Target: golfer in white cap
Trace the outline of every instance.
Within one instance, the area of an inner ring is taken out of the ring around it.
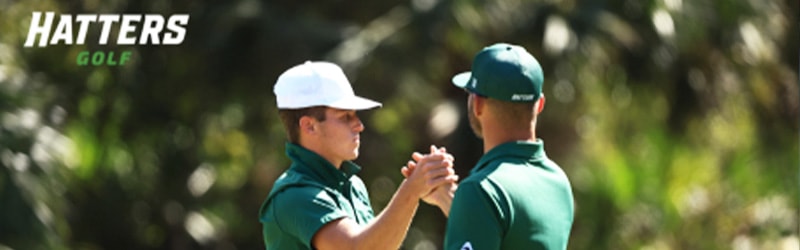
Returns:
[[[378,216],[374,215],[365,185],[356,174],[361,168],[351,161],[358,157],[360,142],[359,135],[365,128],[355,111],[381,107],[380,103],[355,95],[345,75],[336,64],[325,62],[307,62],[289,69],[279,77],[274,88],[280,117],[288,134],[289,141],[286,145],[286,154],[292,161],[291,166],[276,181],[260,210],[260,220],[263,226],[263,237],[267,249],[399,249],[421,198],[425,197],[427,202],[449,210],[449,200],[434,198],[431,191],[437,187],[454,183],[458,179],[452,168],[452,156],[432,146],[431,153],[424,156],[414,155],[416,162],[409,161],[409,166],[415,168],[401,184],[386,208]]]

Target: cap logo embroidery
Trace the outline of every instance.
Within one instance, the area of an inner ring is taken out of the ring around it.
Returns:
[[[459,249],[462,250],[473,250],[473,248],[470,242],[468,241]]]
[[[514,101],[529,101],[534,99],[535,95],[531,94],[513,94],[511,99]]]

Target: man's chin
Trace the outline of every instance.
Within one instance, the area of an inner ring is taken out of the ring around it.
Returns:
[[[474,122],[476,123],[470,123],[471,128],[473,132],[479,139],[483,139],[483,137],[481,129],[482,129],[478,122]]]
[[[359,155],[359,151],[356,149],[357,150],[353,151],[348,160],[352,160],[350,161],[357,159]]]

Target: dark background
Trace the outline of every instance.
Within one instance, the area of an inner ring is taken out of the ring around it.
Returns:
[[[450,76],[469,69],[473,55],[483,47],[498,42],[519,43],[535,55],[545,70],[546,107],[538,122],[537,135],[545,141],[548,155],[561,165],[571,180],[577,208],[569,249],[800,249],[798,234],[799,98],[798,81],[798,1],[571,0],[529,1],[454,1],[444,0],[380,1],[166,1],[146,0],[26,1],[0,0],[0,249],[263,249],[257,212],[274,180],[290,164],[283,153],[285,136],[277,116],[272,86],[281,72],[306,60],[329,60],[343,66],[357,94],[384,103],[384,108],[359,113],[365,124],[359,163],[376,212],[385,206],[402,178],[398,171],[414,151],[425,151],[430,144],[445,146],[456,156],[457,172],[464,178],[483,150],[467,124],[464,92],[450,85]],[[91,26],[86,44],[23,48],[33,11],[53,11],[57,14],[124,13],[190,14],[186,37],[182,45],[115,45],[117,24],[108,45],[98,45],[99,26]],[[421,205],[404,245],[405,249],[441,249],[445,219],[437,208]],[[121,66],[77,66],[77,53],[85,51],[132,52],[132,60]]]

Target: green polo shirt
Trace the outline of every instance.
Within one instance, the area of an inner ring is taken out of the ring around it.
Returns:
[[[272,189],[261,208],[259,214],[263,229],[263,238],[267,249],[312,249],[311,240],[315,233],[325,224],[343,217],[348,217],[362,225],[366,224],[373,219],[374,215],[365,185],[355,174],[360,171],[360,167],[350,161],[343,162],[340,170],[319,155],[296,144],[286,143],[286,153],[293,163],[275,182]]]
[[[535,142],[519,141],[504,143],[492,149],[483,156],[472,170],[469,177],[461,182],[455,194],[447,224],[445,240],[445,249],[475,250],[496,249],[566,249],[573,220],[574,206],[570,184],[563,170],[545,155],[542,139]]]

